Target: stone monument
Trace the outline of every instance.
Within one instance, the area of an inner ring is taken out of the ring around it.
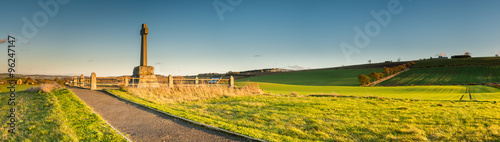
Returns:
[[[140,32],[140,34],[142,37],[141,47],[141,51],[140,66],[135,67],[133,71],[132,79],[130,83],[131,84],[137,84],[138,87],[159,87],[159,82],[158,84],[157,79],[154,73],[154,67],[150,66],[147,66],[147,37],[148,31],[147,24],[142,24],[142,28]]]

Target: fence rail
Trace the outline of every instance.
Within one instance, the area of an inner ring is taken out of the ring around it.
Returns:
[[[139,87],[141,83],[139,83],[140,78],[132,78],[127,76],[125,77],[114,78],[104,77],[96,77],[96,74],[93,72],[90,77],[86,77],[82,74],[80,77],[74,76],[72,81],[68,82],[69,85],[84,88],[89,88],[94,91],[98,87],[102,88],[111,87],[119,87],[123,86],[134,87]],[[234,89],[234,79],[231,75],[229,79],[216,78],[208,79],[200,79],[197,77],[194,79],[174,79],[170,74],[167,79],[164,78],[160,81],[157,82],[160,87],[176,87],[199,86],[208,86],[206,85],[221,86],[219,85],[227,86]]]

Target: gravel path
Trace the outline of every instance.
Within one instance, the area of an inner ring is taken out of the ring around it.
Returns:
[[[71,87],[67,87],[73,92],[99,115],[114,127],[122,133],[123,133],[133,141],[155,142],[156,141],[184,141],[182,142],[193,141],[199,142],[204,141],[248,141],[247,139],[208,129],[179,120],[150,110],[124,101],[100,91],[92,91],[87,89],[83,89]]]

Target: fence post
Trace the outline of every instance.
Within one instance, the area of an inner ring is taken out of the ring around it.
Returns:
[[[77,76],[74,76],[73,82],[73,86],[76,87],[78,83],[78,81]]]
[[[234,84],[234,77],[232,76],[230,76],[229,83],[229,88],[234,88],[235,87]]]
[[[172,75],[169,75],[168,78],[168,86],[169,88],[173,87],[173,79]]]
[[[79,77],[77,77],[78,83],[77,82],[77,87],[81,87],[81,78]]]
[[[81,74],[80,79],[80,86],[78,87],[84,88],[85,84],[85,78],[83,74]]]
[[[96,76],[95,72],[92,72],[91,75],[90,90],[96,90],[97,89],[96,86]]]
[[[198,78],[199,79],[196,75],[195,80],[195,86],[198,87],[199,82]]]
[[[127,87],[128,87],[129,83],[129,81],[128,76],[125,76],[124,79],[124,86]]]

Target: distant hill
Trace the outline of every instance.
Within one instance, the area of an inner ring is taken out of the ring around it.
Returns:
[[[284,73],[258,76],[247,78],[240,79],[236,81],[262,82],[283,84],[296,85],[326,86],[359,86],[359,82],[357,80],[358,74],[368,74],[374,71],[377,72],[381,72],[382,68],[377,69],[330,69],[312,70],[300,71]]]
[[[399,65],[408,63],[410,61],[405,61],[401,62],[391,62],[375,63],[367,64],[351,65],[338,67],[324,68],[317,69],[303,70],[301,71],[307,71],[324,70],[341,69],[381,69],[384,67],[390,67],[397,66]],[[417,62],[419,61],[415,61],[413,62]]]
[[[398,85],[448,85],[473,84],[496,83],[500,83],[500,57],[480,57],[478,58],[456,59],[436,59],[419,61],[412,69],[397,76],[381,83],[377,85],[385,86]]]
[[[56,77],[62,78],[69,77],[73,77],[71,76],[54,75],[27,75],[19,74],[15,74],[15,78],[24,78],[31,77],[33,79],[48,79],[52,80]],[[8,73],[0,73],[0,79],[3,80],[10,79],[10,77]]]
[[[476,58],[472,58],[452,59],[430,59],[419,61],[418,64],[415,64],[414,68],[421,68],[440,67],[460,66],[469,66],[488,65],[500,65],[500,57],[474,57]]]
[[[239,79],[237,81],[262,82],[295,85],[300,85],[323,86],[359,86],[358,75],[363,74],[367,75],[373,72],[382,72],[383,67],[391,67],[399,65],[409,63],[405,61],[406,62],[389,62],[379,63],[365,64],[344,66],[338,67],[326,68],[303,70],[296,71],[268,74],[261,74],[257,75],[257,76]]]
[[[500,83],[500,57],[476,57],[478,58],[456,59],[434,59],[415,61],[417,63],[410,70],[379,84],[384,86],[399,85],[449,85],[493,83]],[[285,73],[258,76],[240,79],[237,81],[265,82],[272,83],[296,85],[329,86],[359,86],[359,82],[357,80],[357,76],[361,74],[367,75],[372,72],[382,72],[383,67],[390,67],[403,64],[408,62],[390,62],[388,63],[378,63],[357,65],[338,67],[297,71]]]

